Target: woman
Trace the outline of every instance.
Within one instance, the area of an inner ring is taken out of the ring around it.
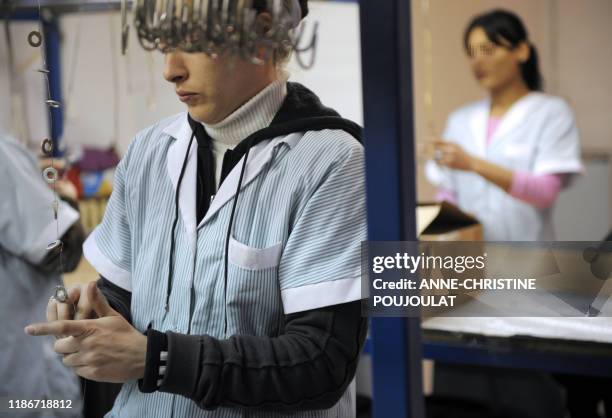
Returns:
[[[57,342],[55,349],[78,374],[95,380],[125,383],[109,416],[116,417],[350,417],[355,415],[353,379],[367,327],[360,309],[360,242],[366,239],[364,162],[358,127],[322,105],[316,96],[302,85],[288,82],[282,67],[287,55],[281,50],[259,56],[263,64],[225,54],[215,59],[203,53],[189,53],[178,50],[165,53],[165,76],[189,111],[167,119],[137,134],[117,170],[115,186],[103,221],[84,245],[85,256],[104,278],[86,288],[70,291],[71,301],[78,303],[77,320],[37,324],[25,329],[30,334],[72,335]],[[296,23],[309,12],[306,1],[284,1]],[[263,24],[270,19],[264,2],[253,2]],[[56,312],[50,319],[68,319]]]
[[[558,194],[574,174],[581,172],[579,136],[570,107],[562,99],[541,93],[542,84],[536,51],[521,20],[511,12],[498,10],[475,17],[465,31],[464,43],[474,75],[489,95],[485,100],[469,104],[452,113],[448,120],[443,139],[434,143],[434,162],[428,162],[426,169],[427,177],[440,188],[439,198],[450,200],[466,211],[475,214],[483,225],[485,239],[494,241],[517,240],[555,240],[552,219],[552,208]]]

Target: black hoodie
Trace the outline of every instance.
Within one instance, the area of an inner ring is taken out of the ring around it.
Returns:
[[[221,406],[230,407],[289,410],[327,409],[335,405],[342,396],[355,375],[361,349],[367,333],[367,319],[361,316],[360,301],[347,303],[286,315],[283,334],[272,337],[235,335],[223,341],[206,335],[188,335],[169,332],[163,333],[151,329],[147,331],[147,355],[145,376],[138,384],[142,392],[162,391],[188,397],[204,409],[214,409]],[[224,158],[221,181],[253,146],[262,141],[291,133],[341,128],[361,142],[361,128],[352,122],[341,118],[336,111],[323,106],[316,95],[298,83],[287,83],[287,97],[268,128],[256,132],[242,141]],[[129,319],[131,294],[102,277],[97,284],[114,308]],[[158,372],[161,365],[166,366],[166,375],[160,376]],[[167,361],[160,360],[161,351],[168,351]]]

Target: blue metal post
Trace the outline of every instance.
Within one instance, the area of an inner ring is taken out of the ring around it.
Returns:
[[[414,146],[414,122],[413,118],[410,5],[410,0],[361,0],[360,6],[364,112],[369,240],[376,241],[416,240],[416,196]],[[371,323],[372,358],[373,362],[373,418],[422,418],[424,414],[421,367],[422,351],[419,319],[395,318],[374,318]]]
[[[48,20],[43,19],[43,27],[45,42],[45,51],[48,71],[49,81],[50,99],[58,101],[62,104],[61,71],[61,42],[59,25],[56,16]],[[50,122],[51,138],[55,145],[54,156],[59,157],[62,153],[61,141],[64,127],[63,120],[63,106],[59,108],[52,108]]]
[[[45,41],[45,56],[47,65],[49,80],[50,99],[62,102],[61,63],[61,37],[58,20],[56,16],[53,16],[42,19],[42,28]],[[63,117],[63,107],[51,109],[51,114],[49,122],[51,138],[55,143],[54,156],[61,156],[61,148],[60,144],[63,133],[64,124]],[[9,20],[20,21],[37,21],[41,18],[37,11],[17,11],[9,16]]]

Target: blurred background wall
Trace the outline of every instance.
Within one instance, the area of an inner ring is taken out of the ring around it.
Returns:
[[[515,0],[511,1],[491,0],[418,0],[412,2],[415,87],[416,141],[422,143],[443,132],[446,118],[450,112],[465,103],[485,97],[471,73],[463,47],[463,32],[473,15],[498,7],[510,9],[522,17],[539,54],[546,92],[563,97],[573,108],[580,129],[586,173],[569,190],[562,194],[555,212],[555,220],[558,238],[562,240],[597,240],[602,238],[612,225],[612,170],[610,165],[612,150],[612,45],[612,0]],[[419,196],[421,200],[431,200],[434,195],[434,188],[426,181],[420,164],[418,180]],[[427,91],[431,91],[433,107],[426,107],[424,97]],[[426,31],[431,31],[432,37],[431,48],[426,48]]]
[[[569,191],[562,194],[554,215],[559,239],[599,240],[612,224],[612,171],[610,165],[612,150],[612,50],[612,1],[606,0],[412,0],[416,129],[416,140],[421,144],[442,133],[448,113],[465,103],[485,97],[473,77],[462,46],[463,30],[473,15],[497,7],[504,7],[514,11],[522,17],[539,52],[546,92],[564,97],[573,107],[581,133],[586,172]],[[64,142],[71,147],[85,144],[107,147],[114,143],[122,153],[136,132],[158,120],[183,110],[170,85],[162,79],[163,54],[142,51],[132,31],[127,56],[120,55],[120,18],[118,12],[89,14],[81,13],[62,16],[62,76],[65,111]],[[319,20],[319,49],[314,70],[304,71],[293,62],[288,67],[293,79],[309,86],[330,106],[335,107],[346,117],[362,123],[360,42],[357,1],[312,1],[310,21]],[[5,32],[0,33],[0,93],[5,100],[0,101],[0,125],[35,147],[48,129],[41,77],[34,71],[42,65],[38,50],[28,46],[26,34],[35,27],[33,23],[15,21],[10,27],[14,53],[13,75],[9,72]],[[435,191],[425,180],[420,159],[417,180],[420,200],[432,200]],[[432,107],[425,106],[424,95],[431,92]],[[431,45],[426,48],[425,35],[428,30],[432,35]]]

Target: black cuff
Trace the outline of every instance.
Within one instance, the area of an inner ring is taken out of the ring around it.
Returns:
[[[158,388],[158,379],[160,379],[159,368],[163,365],[160,359],[161,351],[167,351],[168,344],[166,334],[149,328],[145,334],[147,337],[147,347],[145,369],[144,377],[138,381],[139,390],[144,393],[150,393],[155,392]]]
[[[167,392],[181,395],[192,399],[201,373],[200,369],[202,364],[201,354],[203,349],[204,340],[212,337],[177,334],[179,333],[168,332],[168,362],[165,377],[159,390],[163,392]]]

